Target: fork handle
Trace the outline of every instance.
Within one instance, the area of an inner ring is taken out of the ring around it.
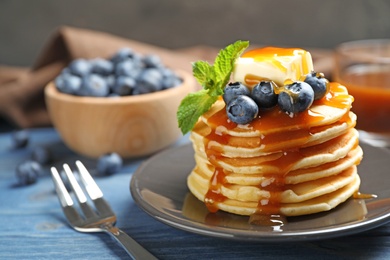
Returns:
[[[108,233],[112,235],[122,246],[132,258],[136,260],[141,259],[146,259],[150,260],[157,259],[156,257],[152,255],[152,254],[139,244],[132,238],[129,236],[124,232],[118,228],[114,226],[104,228],[107,232]]]

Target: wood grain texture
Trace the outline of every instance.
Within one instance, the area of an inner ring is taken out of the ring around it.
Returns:
[[[28,147],[18,150],[10,150],[10,134],[0,134],[0,223],[0,259],[127,259],[127,253],[106,234],[88,234],[76,232],[68,226],[60,207],[49,172],[48,166],[44,166],[44,172],[36,184],[25,187],[17,187],[14,170],[18,163],[29,158],[33,147],[40,145],[48,147],[54,154],[53,166],[59,167],[65,162],[72,165],[76,159],[81,159],[93,174],[96,161],[77,155],[65,146],[53,128],[30,130],[30,143]],[[160,259],[301,259],[390,259],[390,223],[370,231],[350,236],[311,242],[287,243],[267,243],[231,241],[198,235],[173,228],[157,221],[138,208],[131,197],[129,190],[129,185],[132,174],[145,158],[126,160],[124,167],[120,172],[109,177],[95,179],[118,217],[117,225]],[[188,139],[184,136],[176,145],[187,143]]]

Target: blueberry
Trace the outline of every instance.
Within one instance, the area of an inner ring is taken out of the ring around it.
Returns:
[[[139,75],[140,71],[140,69],[135,62],[129,59],[127,59],[116,64],[115,71],[116,76],[129,76],[135,78]]]
[[[121,157],[116,153],[109,153],[99,157],[97,164],[97,171],[98,175],[102,176],[106,176],[111,175],[117,172],[121,169],[122,165],[123,162]]]
[[[42,165],[44,165],[48,164],[51,160],[51,153],[49,149],[45,147],[41,146],[37,146],[36,148],[35,146],[32,152],[31,157],[32,160],[37,162]]]
[[[157,91],[162,90],[162,81],[163,77],[161,73],[158,69],[153,68],[149,68],[142,71],[137,79],[137,84],[134,90],[133,94],[136,95],[149,93]]]
[[[110,60],[115,63],[118,63],[128,59],[134,57],[135,53],[131,48],[129,48],[125,47],[120,49],[112,56]]]
[[[278,97],[278,103],[281,109],[286,112],[295,114],[303,111],[309,108],[313,102],[314,98],[314,92],[310,85],[302,81],[298,81],[291,84],[284,86],[284,89],[280,93]]]
[[[250,123],[253,119],[257,117],[259,110],[257,104],[249,97],[245,95],[240,95],[238,96],[233,98],[229,103],[226,108],[227,114],[230,120],[238,124],[246,124]]]
[[[78,92],[81,86],[82,81],[80,77],[78,76],[66,73],[63,73],[56,77],[55,82],[56,87],[59,92],[70,94],[74,94]]]
[[[79,92],[76,94],[78,94],[82,96],[86,96],[103,97],[108,96],[109,92],[109,88],[106,80],[101,76],[97,74],[91,74],[83,78],[83,82]]]
[[[171,69],[167,67],[161,67],[159,68],[161,75],[162,73],[163,77],[167,77],[176,76],[177,78],[177,74]]]
[[[163,77],[162,84],[162,88],[165,89],[171,88],[179,85],[182,83],[182,79],[172,70],[166,67],[160,67],[159,70]]]
[[[144,64],[142,55],[138,54],[139,53],[134,53],[132,57],[130,58],[133,63],[134,63],[136,68],[140,69],[140,70],[145,68],[145,64]]]
[[[72,74],[82,77],[83,76],[85,76],[89,74],[91,69],[91,65],[89,61],[85,59],[74,59],[69,65],[69,69]]]
[[[118,98],[122,96],[120,95],[115,93],[111,93],[106,97],[113,98]]]
[[[158,68],[164,79],[165,78],[174,77],[178,77],[176,73],[171,69],[166,67],[161,67],[159,68]]]
[[[254,86],[251,92],[251,98],[255,101],[259,108],[260,109],[268,109],[273,107],[277,104],[278,100],[278,95],[274,92],[277,87],[275,83],[271,81],[263,81]]]
[[[145,65],[146,68],[158,68],[163,66],[162,62],[159,56],[151,54],[149,55],[144,56],[142,60]]]
[[[91,73],[95,73],[100,75],[107,76],[113,73],[114,69],[114,66],[112,62],[108,60],[100,58],[95,58],[97,59],[91,60]]]
[[[230,83],[226,86],[224,90],[223,99],[225,102],[225,104],[229,104],[232,99],[240,95],[250,96],[250,91],[246,86],[239,82],[234,82],[236,83]]]
[[[172,88],[181,84],[182,83],[182,79],[174,75],[173,75],[169,77],[164,77],[162,81],[162,89],[167,89]]]
[[[326,95],[329,90],[329,81],[325,78],[323,73],[317,73],[313,71],[305,76],[305,78],[304,82],[308,83],[313,89],[314,93],[314,100],[317,100],[322,98]]]
[[[16,176],[18,180],[18,184],[21,185],[27,185],[32,184],[36,182],[38,177],[41,172],[42,171],[41,166],[38,162],[30,160],[28,160],[18,165],[16,169]]]
[[[131,95],[136,84],[136,82],[133,78],[126,76],[119,76],[116,80],[112,88],[112,92],[117,95],[122,96]]]
[[[116,82],[117,78],[116,79],[115,75],[110,75],[106,77],[105,78],[106,82],[109,88],[110,89],[112,90]]]
[[[20,130],[13,132],[11,136],[11,143],[12,141],[11,147],[16,149],[23,148],[27,146],[29,141],[29,134],[27,130]]]

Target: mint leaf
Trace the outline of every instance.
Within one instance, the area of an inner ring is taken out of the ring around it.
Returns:
[[[213,66],[208,63],[205,61],[198,61],[194,63],[193,64],[193,74],[194,76],[200,84],[205,90],[214,89],[216,84],[216,79],[215,72]],[[222,94],[219,94],[216,95],[212,93],[208,93],[213,96],[218,96]]]
[[[192,64],[193,71],[193,75],[197,80],[201,86],[205,87],[207,85],[208,79],[208,74],[209,76],[211,69],[212,71],[212,67],[208,62],[204,61],[197,61]]]
[[[214,65],[214,70],[217,76],[217,80],[222,82],[223,87],[227,84],[230,78],[230,76],[234,68],[234,64],[236,60],[243,52],[249,45],[249,41],[238,41],[226,47],[225,49],[221,50],[215,60]]]
[[[234,68],[234,64],[236,60],[249,45],[249,41],[237,41],[219,52],[215,60],[214,65],[210,65],[207,61],[197,61],[192,64],[193,70],[193,74],[203,89],[197,92],[188,94],[182,101],[177,112],[177,117],[179,126],[183,134],[185,134],[193,128],[201,115],[209,110],[212,105],[216,102],[219,96],[223,95],[225,86],[226,86],[230,79],[231,74]]]
[[[200,90],[200,91],[188,94],[182,101],[177,112],[177,116],[179,124],[179,128],[180,128],[183,134],[185,134],[191,130],[194,126],[198,120],[201,115],[209,110],[211,106],[215,103],[218,97],[213,97],[209,95],[206,90]]]

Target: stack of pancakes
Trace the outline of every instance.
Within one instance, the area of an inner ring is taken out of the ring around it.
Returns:
[[[363,153],[358,142],[358,132],[354,129],[357,117],[350,110],[353,99],[344,87],[336,83],[331,83],[329,93],[323,98],[314,102],[308,110],[292,116],[281,111],[278,106],[268,111],[261,112],[260,116],[247,125],[238,125],[229,121],[225,109],[225,104],[221,98],[200,119],[191,133],[190,137],[194,148],[196,165],[188,177],[187,184],[192,194],[204,203],[212,213],[220,210],[241,215],[266,214],[279,214],[287,216],[305,215],[330,210],[346,200],[359,190],[360,181],[356,166],[361,161]]]

